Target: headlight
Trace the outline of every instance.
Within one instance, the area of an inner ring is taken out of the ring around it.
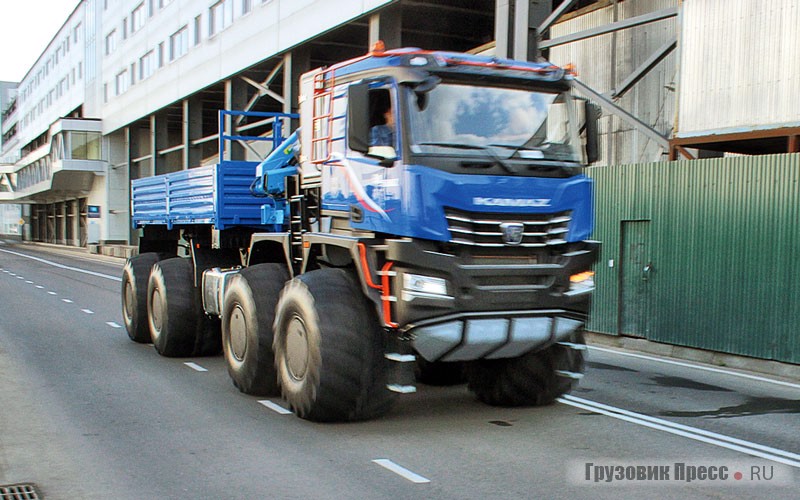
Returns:
[[[437,295],[447,295],[447,282],[445,279],[427,276],[412,274],[403,274],[403,290],[413,292],[424,294]]]
[[[567,295],[575,295],[590,292],[594,289],[594,271],[587,271],[570,276],[570,289]]]

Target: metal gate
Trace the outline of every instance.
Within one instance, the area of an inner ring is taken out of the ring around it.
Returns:
[[[596,270],[597,287],[588,329],[602,333],[640,336],[655,341],[800,364],[800,299],[800,188],[800,154],[712,159],[591,168],[588,174],[595,179],[595,237],[603,243]]]

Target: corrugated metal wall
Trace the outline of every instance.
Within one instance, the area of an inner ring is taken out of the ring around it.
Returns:
[[[549,59],[559,65],[576,64],[580,80],[601,93],[610,92],[668,40],[677,34],[677,18],[672,18],[568,44],[550,49]],[[674,51],[616,103],[665,135],[671,135],[675,118],[677,70],[677,57]],[[662,148],[618,118],[606,114],[600,123],[602,164],[610,165],[654,161],[666,159]],[[553,38],[589,29],[660,10],[678,6],[678,0],[628,0],[618,3],[616,15],[613,4],[554,25],[550,31]]]
[[[681,45],[680,112],[677,135],[682,137],[722,131],[738,131],[787,126],[800,126],[800,59],[800,1],[791,0],[684,0],[682,6]]]
[[[604,242],[597,266],[597,286],[589,330],[619,334],[624,310],[621,297],[630,295],[622,288],[635,286],[642,297],[635,312],[646,319],[638,334],[649,340],[800,364],[800,183],[800,154],[757,156],[591,168],[589,172],[596,182],[596,228],[594,237]],[[626,228],[631,224],[624,221],[639,221],[646,234],[642,248],[645,262],[652,265],[652,271],[625,280],[621,274],[626,260]]]

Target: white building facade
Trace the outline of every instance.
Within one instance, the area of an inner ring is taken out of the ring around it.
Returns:
[[[130,180],[218,162],[218,113],[221,109],[278,112],[297,112],[299,76],[306,71],[361,55],[379,38],[390,48],[405,46],[457,51],[477,51],[520,59],[535,57],[531,41],[555,64],[577,63],[581,93],[603,105],[601,166],[662,160],[679,155],[687,157],[800,151],[800,124],[796,103],[796,62],[785,56],[800,51],[800,39],[792,28],[800,13],[796,0],[776,0],[771,11],[758,11],[759,0],[377,0],[82,0],[20,83],[0,85],[6,96],[1,115],[0,202],[18,207],[4,210],[0,231],[12,231],[26,239],[66,245],[136,243],[137,234],[130,228],[129,191]],[[227,118],[226,130],[264,136],[272,134],[270,123]],[[255,159],[266,154],[262,143],[232,145],[230,159]],[[732,106],[709,113],[704,100],[709,87],[718,102],[748,102],[750,107]],[[736,71],[732,80],[727,69],[760,56],[770,62],[757,71]],[[775,27],[766,37],[747,28],[754,25]],[[758,105],[761,94],[768,95],[767,106]],[[738,38],[722,36],[735,28]]]

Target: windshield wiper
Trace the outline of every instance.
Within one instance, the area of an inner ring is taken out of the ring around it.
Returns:
[[[521,158],[531,160],[552,161],[578,163],[573,157],[563,158],[563,153],[548,151],[553,146],[560,146],[560,144],[556,144],[549,142],[543,142],[536,146],[501,144],[491,144],[491,146],[513,150],[511,154],[505,159],[510,159],[517,155]],[[524,156],[522,152],[534,152],[539,154],[542,156]],[[546,155],[546,151],[550,156]]]
[[[438,142],[423,142],[416,145],[425,146],[437,146],[458,149],[486,151],[493,160],[505,170],[509,173],[514,174],[517,172],[503,160],[492,148],[492,146],[484,146],[460,143]]]

